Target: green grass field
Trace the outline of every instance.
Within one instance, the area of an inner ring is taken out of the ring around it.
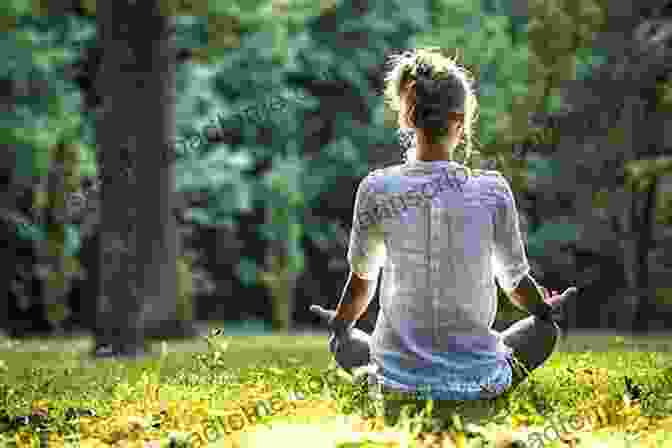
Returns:
[[[379,409],[352,378],[336,369],[327,350],[327,336],[307,335],[217,336],[188,341],[152,344],[157,356],[139,361],[92,360],[86,357],[93,341],[90,337],[42,340],[20,340],[0,339],[0,446],[38,446],[39,440],[52,446],[127,447],[172,446],[182,445],[223,447],[304,445],[314,447],[439,447],[516,446],[511,440],[520,440],[519,446],[624,446],[672,446],[663,440],[672,430],[672,357],[666,347],[668,337],[639,339],[587,334],[569,337],[547,363],[510,394],[487,424],[465,426],[463,421],[450,421],[438,429],[427,414],[404,419],[395,427],[385,426]],[[624,398],[626,375],[641,392],[640,400]],[[579,429],[562,431],[571,414],[582,421]]]

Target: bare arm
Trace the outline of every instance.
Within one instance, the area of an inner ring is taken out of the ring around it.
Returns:
[[[351,271],[348,280],[345,285],[341,299],[336,309],[335,321],[342,321],[333,323],[338,324],[344,324],[351,325],[359,319],[366,310],[376,292],[377,280],[367,280],[360,277],[355,273]]]

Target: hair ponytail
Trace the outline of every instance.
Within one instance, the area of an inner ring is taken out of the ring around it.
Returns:
[[[472,154],[474,129],[478,111],[478,105],[473,88],[473,78],[466,68],[459,65],[452,59],[443,55],[437,47],[423,49],[411,50],[391,57],[392,67],[385,77],[385,100],[395,112],[400,112],[400,96],[403,89],[408,88],[408,121],[416,127],[425,131],[430,143],[442,143],[449,137],[450,130],[446,122],[451,113],[463,113],[464,137],[462,141],[465,147],[464,164],[468,165]],[[415,159],[414,139],[408,137],[414,130],[399,129],[399,133],[406,137],[406,142],[413,142],[413,146],[406,147],[406,158]]]

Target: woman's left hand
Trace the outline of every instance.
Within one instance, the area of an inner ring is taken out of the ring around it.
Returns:
[[[544,300],[547,301],[552,297],[556,295],[557,295],[558,291],[554,290],[550,290],[550,292],[546,287],[540,286],[544,294]]]

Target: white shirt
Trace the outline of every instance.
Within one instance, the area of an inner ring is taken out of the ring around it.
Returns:
[[[530,270],[521,236],[516,205],[509,183],[500,172],[487,170],[472,170],[454,161],[413,161],[371,172],[359,185],[356,196],[353,223],[347,257],[352,271],[364,278],[375,280],[383,267],[379,315],[372,338],[371,357],[380,370],[379,377],[384,384],[404,389],[430,385],[442,391],[434,397],[446,399],[479,399],[483,385],[505,388],[511,383],[511,372],[505,359],[513,352],[492,328],[497,310],[496,278],[504,291],[509,294]]]

